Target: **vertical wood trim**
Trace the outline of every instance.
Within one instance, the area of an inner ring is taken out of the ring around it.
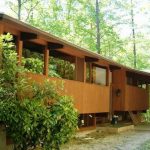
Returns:
[[[84,58],[84,84],[86,81],[86,70],[87,72],[86,67],[86,63]]]
[[[18,60],[18,64],[21,65],[22,57],[23,45],[23,41],[20,40],[20,36],[17,41],[17,48]]]
[[[49,65],[49,49],[46,47],[44,51],[44,76],[45,74],[48,78],[48,73],[49,69],[48,71]]]
[[[85,80],[85,62],[84,58],[76,57],[76,80],[79,81],[84,82]]]
[[[78,67],[77,64],[78,66],[77,61],[77,57],[75,57],[75,80],[77,80],[78,68]]]
[[[4,30],[4,25],[0,22],[1,23],[0,26],[0,35],[3,34]]]
[[[109,75],[110,77],[110,71],[108,66],[106,69],[106,86],[109,86],[110,84],[110,80],[109,82],[110,78]]]
[[[90,65],[90,83],[93,83],[93,67],[91,62]]]

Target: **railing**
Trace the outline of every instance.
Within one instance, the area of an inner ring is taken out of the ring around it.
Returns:
[[[131,111],[138,110],[144,110],[148,109],[149,105],[149,95],[147,90],[145,89],[140,88],[135,86],[127,85],[125,87],[125,110],[133,110]]]
[[[63,81],[64,83],[64,93],[65,93],[70,96],[72,96],[74,100],[74,104],[77,109],[78,109],[80,113],[96,113],[105,112],[109,112],[109,99],[110,91],[109,86],[104,86],[93,84],[85,83],[77,81],[63,79],[53,78],[49,78],[47,79],[58,81]],[[29,74],[30,77],[38,82],[42,82],[46,77],[42,75],[33,74]]]

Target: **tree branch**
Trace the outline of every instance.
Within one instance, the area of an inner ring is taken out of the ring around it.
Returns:
[[[40,2],[41,1],[37,1],[35,5],[29,9],[29,11],[26,19],[25,20],[26,22],[29,18],[30,14],[33,10]]]

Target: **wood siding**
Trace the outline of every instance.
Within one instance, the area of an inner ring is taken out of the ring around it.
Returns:
[[[109,90],[109,86],[102,86],[94,84],[90,84],[77,81],[69,80],[54,78],[48,78],[48,79],[58,81],[63,81],[64,83],[64,93],[66,93],[68,95],[73,97],[74,101],[75,108],[77,108],[79,112],[80,113],[84,114],[85,113],[94,113],[109,112],[109,97],[110,92]],[[46,76],[34,74],[31,74],[30,72],[29,77],[30,77],[34,80],[41,83],[42,82],[46,79]]]
[[[124,69],[120,69],[118,70],[114,70],[112,73],[112,97],[113,111],[122,111],[124,108],[124,102],[125,98],[124,100],[125,90],[125,81],[126,83],[125,71]],[[116,92],[119,88],[120,92],[120,96],[119,94],[117,97]]]
[[[129,111],[140,110],[144,110],[148,109],[149,105],[149,95],[147,90],[145,89],[140,88],[135,86],[127,85],[125,87],[125,110]]]

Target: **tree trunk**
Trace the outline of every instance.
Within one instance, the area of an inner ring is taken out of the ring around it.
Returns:
[[[33,20],[33,1],[31,0],[31,10],[32,8],[31,14],[31,18],[30,18],[32,22]]]
[[[18,0],[18,20],[21,20],[21,0]]]
[[[138,67],[137,66],[137,62],[136,53],[136,47],[135,34],[135,28],[134,15],[133,5],[133,1],[131,0],[131,18],[132,32],[133,45],[133,49],[134,63],[134,68]]]
[[[97,53],[100,54],[100,21],[99,14],[100,16],[99,4],[99,0],[96,0],[96,45]]]

